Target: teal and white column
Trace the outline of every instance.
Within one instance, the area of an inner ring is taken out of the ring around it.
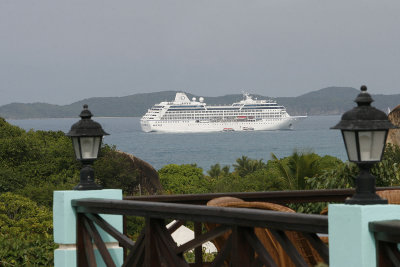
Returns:
[[[400,205],[359,205],[337,204],[331,204],[329,207],[329,249],[330,267],[376,267],[376,255],[374,234],[369,231],[368,223],[374,221],[378,221],[400,219]]]
[[[90,198],[112,199],[117,200],[122,200],[122,190],[116,189],[106,189],[102,190],[63,191],[54,191],[53,210],[54,240],[59,246],[54,253],[54,267],[73,267],[77,266],[76,236],[76,214],[75,210],[71,205],[71,200],[75,199]],[[106,246],[117,266],[121,266],[123,262],[123,248],[119,246],[117,241],[112,237],[99,228],[99,231]],[[122,233],[123,225],[123,219],[121,215],[101,215],[105,220]],[[99,252],[95,249],[95,253],[97,266],[106,266]]]

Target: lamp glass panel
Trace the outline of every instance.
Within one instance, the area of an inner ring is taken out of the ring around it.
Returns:
[[[358,157],[356,140],[356,136],[354,131],[343,131],[343,136],[346,147],[347,152],[349,160],[352,161],[358,161]]]
[[[80,160],[81,158],[80,148],[79,141],[79,137],[72,137],[73,148],[74,148],[76,158],[78,159],[76,160]]]
[[[361,161],[380,161],[383,150],[385,143],[385,141],[386,131],[361,131],[357,134],[359,134],[360,150],[361,157]]]
[[[97,158],[99,148],[100,144],[101,137],[80,137],[81,148],[82,154],[82,159],[93,159]]]

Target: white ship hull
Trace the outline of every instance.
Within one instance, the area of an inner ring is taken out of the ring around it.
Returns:
[[[306,118],[305,116],[293,116],[285,118],[274,120],[266,121],[268,120],[253,122],[206,122],[184,121],[145,121],[141,120],[141,127],[144,132],[152,132],[175,133],[200,132],[208,132],[231,131],[260,131],[283,130],[289,130],[293,128],[293,124],[298,120]]]
[[[230,131],[254,131],[283,130],[292,129],[294,122],[307,116],[290,116],[286,111],[285,107],[278,105],[275,101],[269,100],[255,100],[247,94],[245,94],[245,99],[239,102],[228,105],[209,106],[204,103],[202,97],[197,102],[195,97],[190,101],[185,93],[177,93],[174,102],[162,102],[153,106],[141,119],[141,127],[144,132],[182,133],[193,132],[207,132]]]

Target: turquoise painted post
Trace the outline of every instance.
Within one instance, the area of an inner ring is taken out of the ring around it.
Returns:
[[[329,207],[328,223],[329,221],[329,247],[330,267],[376,267],[376,262],[375,241],[373,235],[368,228],[368,223],[372,221],[377,221],[395,219],[400,219],[400,205],[358,205],[332,204]]]
[[[54,242],[59,244],[59,248],[54,251],[54,263],[55,267],[76,267],[76,214],[74,209],[71,205],[71,200],[83,198],[92,198],[113,199],[122,200],[122,190],[116,189],[103,189],[105,190],[69,191],[54,191],[53,210]],[[102,230],[99,231],[113,259],[117,266],[121,266],[123,262],[123,248],[118,246],[118,242]],[[115,228],[122,232],[122,215],[100,215],[106,220]],[[105,264],[97,250],[95,252],[97,266],[105,266]]]

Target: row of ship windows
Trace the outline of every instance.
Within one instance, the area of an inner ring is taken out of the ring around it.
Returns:
[[[224,111],[181,111],[167,111],[166,114],[199,114],[199,113],[203,114],[207,113],[208,114],[223,114],[242,115],[246,115],[258,113],[264,114],[275,113],[280,113],[280,112],[284,113],[284,111],[280,110],[275,110],[267,112],[263,112],[262,110],[252,110],[247,112],[242,112]]]
[[[192,125],[196,125],[198,124],[194,124],[189,121],[188,121],[182,120],[184,121],[159,121],[153,125],[156,126],[162,126],[163,122],[165,124],[177,123],[181,124],[182,123],[189,123],[187,124],[188,126]],[[281,119],[272,119],[271,121],[265,122],[243,122],[242,124],[246,125],[263,124],[269,124],[273,122],[274,121],[278,121]],[[211,125],[209,124],[216,125],[226,125],[226,123],[201,123],[204,125]]]
[[[273,115],[284,115],[284,113],[274,112],[270,112],[272,113],[260,113],[256,114],[252,113],[247,113],[237,114],[233,113],[217,114],[213,114],[213,116],[210,116],[210,114],[191,114],[185,113],[175,114],[167,113],[163,116],[172,116],[170,117],[179,116],[186,116],[190,117],[205,116],[212,118],[217,117],[230,117],[228,116],[235,117],[267,117]]]
[[[212,117],[212,118],[205,116],[173,116],[165,115],[167,116],[163,116],[162,119],[170,120],[174,120],[191,119],[198,119],[202,120],[207,119],[229,119],[233,120],[237,118],[235,117],[228,117],[230,116],[222,117]],[[278,118],[282,117],[281,115],[277,114],[267,114],[269,115],[257,116],[257,118]]]
[[[228,111],[233,110],[237,111],[242,110],[255,110],[260,112],[264,110],[266,111],[270,110],[279,109],[284,109],[284,107],[282,106],[278,106],[274,107],[265,107],[261,108],[257,107],[241,108],[210,108],[206,109],[202,108],[193,108],[189,109],[185,108],[171,108],[166,111],[175,111],[173,112],[180,111],[191,112],[195,111],[198,112],[202,111],[204,112],[223,111]],[[151,109],[154,110],[158,110],[156,109]]]

